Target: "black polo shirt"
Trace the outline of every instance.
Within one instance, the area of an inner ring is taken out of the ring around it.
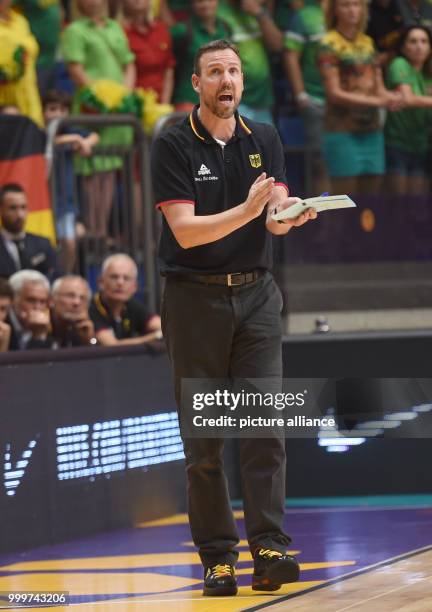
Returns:
[[[117,339],[133,338],[148,333],[147,325],[152,314],[148,312],[144,305],[135,299],[128,300],[125,304],[120,318],[114,318],[108,307],[103,301],[99,293],[96,293],[91,301],[89,309],[89,315],[94,325],[96,332],[106,329],[111,330]]]
[[[184,121],[162,132],[153,145],[152,154],[152,178],[157,208],[176,202],[194,203],[196,215],[211,215],[233,208],[246,200],[251,185],[263,171],[275,178],[275,183],[286,187],[285,166],[283,148],[275,128],[267,124],[253,122],[236,115],[236,126],[233,136],[223,149],[200,123],[196,106],[191,115]],[[270,269],[272,265],[272,236],[265,227],[266,213],[266,208],[260,216],[223,238],[211,243],[186,249],[179,246],[164,216],[159,251],[161,271],[165,273],[179,272],[204,274],[242,272],[258,269]]]

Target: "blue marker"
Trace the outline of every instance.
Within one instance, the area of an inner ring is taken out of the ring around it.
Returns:
[[[320,197],[327,197],[329,196],[329,192],[325,192],[321,194]]]

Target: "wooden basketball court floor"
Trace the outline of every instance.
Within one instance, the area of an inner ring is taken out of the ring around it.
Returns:
[[[201,596],[202,568],[191,542],[186,515],[179,515],[139,525],[133,528],[24,552],[0,556],[0,591],[69,591],[71,605],[54,607],[66,612],[74,607],[82,611],[206,612],[269,611],[344,612],[350,610],[357,612],[432,612],[432,496],[422,496],[400,505],[377,505],[361,498],[339,506],[287,508],[285,527],[293,538],[291,553],[297,556],[301,566],[300,581],[271,594],[253,592],[250,587],[252,564],[245,539],[243,515],[239,509],[235,513],[242,539],[239,546],[240,554],[237,570],[240,591],[236,597],[206,598]],[[5,607],[4,599],[0,599],[0,608]]]

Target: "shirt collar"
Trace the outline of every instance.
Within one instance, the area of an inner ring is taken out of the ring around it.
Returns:
[[[208,144],[216,143],[214,139],[201,122],[198,115],[198,111],[199,105],[196,105],[192,111],[187,121],[188,121],[196,137]],[[252,132],[250,128],[246,124],[244,119],[239,115],[237,109],[235,112],[236,126],[231,140],[238,138],[243,138],[250,135]]]
[[[0,228],[0,233],[6,241],[14,241],[23,240],[25,237],[25,232],[23,231],[17,234],[13,234],[9,232],[4,228]]]
[[[96,24],[91,18],[87,17],[83,17],[82,19],[88,27],[94,28],[98,26]],[[103,17],[103,26],[106,27],[109,25],[109,18],[107,17]]]
[[[113,315],[109,307],[103,299],[101,293],[97,292],[94,296],[94,301],[96,308],[101,315],[105,318],[109,320],[114,320]],[[122,310],[122,318],[126,310],[126,304],[124,304]]]

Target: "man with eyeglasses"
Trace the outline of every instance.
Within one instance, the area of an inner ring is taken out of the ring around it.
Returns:
[[[67,275],[56,280],[52,287],[52,307],[51,312],[52,334],[56,341],[58,347],[66,347],[89,346],[97,344],[93,322],[90,320],[88,309],[91,296],[91,292],[87,281],[82,277],[75,275]]]
[[[99,280],[99,292],[94,295],[89,309],[90,315],[95,327],[95,334],[99,343],[105,346],[128,345],[135,345],[144,344],[162,338],[160,317],[156,314],[149,312],[141,302],[133,297],[137,290],[137,281],[138,271],[135,262],[127,254],[116,254],[108,257],[103,263],[101,276]]]

